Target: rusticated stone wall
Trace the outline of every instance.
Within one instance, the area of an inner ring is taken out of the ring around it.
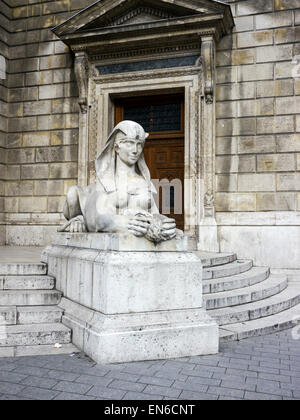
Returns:
[[[4,73],[0,78],[0,245],[5,244],[6,233],[5,224],[5,201],[4,197],[5,193],[6,163],[6,140],[8,124],[8,81]],[[8,63],[9,47],[8,41],[9,35],[9,30],[10,8],[3,4],[1,4],[0,27],[0,49],[1,61],[5,60],[5,67],[1,68],[4,72]]]
[[[9,50],[8,77],[7,81],[9,89],[7,96],[8,104],[7,140],[5,199],[0,202],[0,208],[4,206],[6,227],[6,241],[10,244],[43,244],[48,243],[56,227],[60,223],[65,193],[70,186],[76,183],[77,173],[78,112],[77,103],[77,88],[74,79],[72,57],[65,45],[54,36],[50,29],[89,4],[90,0],[37,1],[33,0],[1,0],[1,12],[7,11],[10,17],[7,44]],[[4,189],[1,183],[0,193]],[[3,158],[1,153],[0,164]]]
[[[274,251],[274,244],[280,244],[285,259],[291,260],[300,267],[300,196],[300,0],[230,0],[236,26],[233,34],[224,38],[218,47],[217,60],[217,114],[216,173],[217,190],[216,205],[221,245],[223,250],[237,247],[242,255],[253,256],[247,247],[266,248]],[[262,256],[258,262],[264,262]],[[295,77],[298,68],[298,78]]]

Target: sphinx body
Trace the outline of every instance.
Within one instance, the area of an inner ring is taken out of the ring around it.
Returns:
[[[159,214],[153,195],[156,191],[151,181],[149,170],[145,161],[143,152],[145,141],[148,135],[140,125],[132,121],[122,121],[114,129],[110,135],[103,150],[96,160],[96,170],[98,182],[85,187],[73,186],[68,192],[63,214],[68,221],[59,231],[82,232],[129,232],[138,237],[144,236],[151,241],[159,242],[171,239],[176,236],[176,225],[174,220]]]

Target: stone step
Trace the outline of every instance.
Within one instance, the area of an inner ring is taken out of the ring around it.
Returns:
[[[7,326],[1,330],[0,339],[0,347],[23,346],[48,345],[54,345],[55,343],[66,344],[71,343],[71,330],[63,325],[58,323],[52,324],[41,324],[19,325]]]
[[[78,353],[81,351],[71,343],[67,344],[62,344],[60,348],[56,348],[53,344],[51,345],[42,345],[24,346],[20,346],[0,347],[0,357],[17,357],[28,356],[51,355],[58,355],[67,354],[71,355],[73,353]]]
[[[21,275],[15,276],[13,275],[8,276],[0,276],[0,294],[2,290],[53,290],[55,286],[55,278],[45,275],[41,276],[35,275],[36,276],[28,275],[27,276]]]
[[[0,291],[0,306],[30,306],[53,305],[57,305],[61,299],[62,293],[55,290],[45,290],[47,291],[39,290],[18,290],[14,291],[11,290],[7,291]]]
[[[42,263],[2,263],[4,262],[0,263],[0,276],[9,275],[43,275],[47,274],[47,265]]]
[[[220,328],[220,342],[240,340],[252,337],[265,335],[295,327],[300,324],[300,303],[291,308],[277,314],[262,318],[240,323],[237,323],[226,326]],[[299,326],[294,331],[296,339],[299,339]]]
[[[252,267],[251,269],[243,273],[232,276],[224,277],[220,279],[204,280],[203,283],[203,294],[213,293],[217,293],[241,288],[253,285],[263,281],[268,277],[270,273],[270,269],[267,267]]]
[[[236,254],[232,253],[216,253],[201,251],[192,251],[199,257],[200,257],[202,262],[203,268],[205,268],[222,265],[230,263],[236,260],[237,258]]]
[[[28,306],[26,307],[17,307],[17,324],[35,324],[42,323],[40,324],[55,323],[60,323],[62,318],[63,311],[56,306]]]
[[[63,312],[59,307],[55,305],[53,306],[26,306],[22,307],[10,306],[6,307],[0,306],[0,326],[6,325],[29,324],[59,323],[61,320]]]
[[[257,301],[263,299],[267,298],[281,292],[283,290],[287,287],[288,283],[287,277],[284,275],[270,275],[268,279],[260,283],[240,289],[236,290],[210,294],[204,295],[203,299],[203,303],[207,310],[239,305]]]
[[[262,300],[253,303],[236,306],[227,308],[212,310],[209,313],[217,322],[221,326],[244,322],[269,316],[279,313],[300,304],[300,283],[289,283],[287,288],[278,294]]]
[[[236,260],[236,261],[223,265],[213,267],[205,268],[203,271],[203,280],[219,278],[240,274],[249,270],[252,268],[253,264],[251,260]]]

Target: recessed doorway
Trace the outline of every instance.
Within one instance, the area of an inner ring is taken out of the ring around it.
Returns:
[[[184,230],[184,115],[184,94],[167,94],[169,95],[149,96],[145,96],[125,98],[115,100],[115,124],[125,120],[132,120],[142,125],[145,130],[149,135],[144,150],[146,162],[150,170],[152,179],[159,183],[158,193],[156,200],[161,213],[176,220],[177,228]],[[163,180],[169,180],[164,184]]]

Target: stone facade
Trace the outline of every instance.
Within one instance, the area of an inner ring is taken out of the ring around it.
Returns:
[[[0,79],[0,245],[5,243],[5,231],[4,220],[5,216],[4,211],[5,180],[6,176],[6,141],[8,113],[8,87],[7,78],[3,78],[7,75],[4,73]],[[10,11],[9,8],[3,5],[3,9],[1,6],[2,15],[0,17],[1,21],[0,26],[0,54],[5,60],[5,64],[7,63],[9,54],[8,39],[8,31]]]
[[[297,79],[297,56],[300,56],[300,0],[229,0],[236,25],[232,34],[224,37],[217,45],[216,130],[216,195],[215,200],[218,237],[221,251],[235,251],[242,257],[253,258],[255,263],[281,267],[300,268],[300,75]],[[91,4],[91,0],[40,1],[6,0],[1,5],[0,28],[1,32],[0,53],[7,58],[8,71],[6,80],[0,80],[0,239],[2,243],[23,245],[48,243],[62,219],[61,212],[67,188],[78,182],[78,136],[79,120],[78,91],[75,81],[73,57],[68,48],[49,29],[63,22],[77,11]]]
[[[1,86],[0,192],[0,236],[2,243],[25,245],[46,244],[60,222],[65,193],[69,187],[77,182],[78,108],[77,101],[78,94],[72,67],[72,58],[67,47],[53,35],[50,28],[66,19],[80,9],[88,5],[89,1],[50,1],[34,2],[9,0],[1,3],[1,34],[0,53],[7,58],[7,78]],[[6,236],[4,231],[6,225]]]
[[[218,46],[217,63],[217,128],[216,151],[216,176],[217,188],[216,207],[219,238],[222,251],[233,249],[241,255],[254,258],[256,263],[280,267],[300,268],[300,168],[299,163],[300,141],[299,121],[300,115],[300,73],[295,77],[297,69],[296,57],[300,55],[300,1],[272,0],[248,0],[244,1],[230,1],[236,26],[232,36],[225,37]]]

